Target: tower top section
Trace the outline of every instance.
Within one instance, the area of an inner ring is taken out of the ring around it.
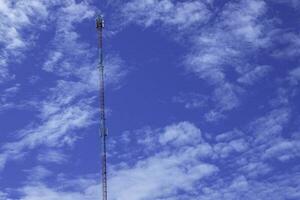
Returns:
[[[103,29],[104,27],[104,20],[102,16],[98,16],[96,20],[96,28],[99,29]]]

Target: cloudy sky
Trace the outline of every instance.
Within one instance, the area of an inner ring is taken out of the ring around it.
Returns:
[[[109,199],[114,200],[300,200],[300,95],[299,91],[300,79],[300,1],[294,0],[93,0],[0,0],[0,200],[101,200],[100,153],[97,53],[97,38],[94,19],[100,12],[105,18],[104,48],[105,54],[107,115],[109,131],[108,147]]]

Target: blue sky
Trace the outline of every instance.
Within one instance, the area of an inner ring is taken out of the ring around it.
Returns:
[[[109,132],[108,146],[109,184],[109,200],[213,200],[217,199],[232,200],[238,199],[253,200],[300,200],[300,144],[299,127],[300,41],[299,16],[300,2],[296,0],[195,0],[180,1],[170,0],[110,0],[104,1],[80,0],[36,0],[24,1],[0,0],[0,200],[77,200],[82,199],[95,200],[101,197],[97,53],[97,37],[95,27],[95,16],[100,12],[105,18],[104,48],[105,54],[107,116]]]

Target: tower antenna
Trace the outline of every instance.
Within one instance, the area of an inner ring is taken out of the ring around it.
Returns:
[[[99,55],[98,66],[100,78],[100,85],[99,89],[100,99],[100,127],[101,139],[101,143],[102,171],[102,193],[103,197],[102,200],[107,200],[107,151],[106,147],[107,131],[105,113],[105,102],[104,81],[104,75],[103,54],[103,34],[104,22],[103,17],[99,15],[96,20],[96,27],[98,35],[98,53]]]

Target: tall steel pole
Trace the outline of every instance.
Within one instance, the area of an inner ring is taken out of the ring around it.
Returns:
[[[105,109],[105,102],[104,81],[104,75],[103,54],[103,35],[104,21],[102,17],[98,16],[96,20],[96,27],[98,34],[98,52],[99,56],[98,67],[100,74],[100,86],[99,90],[100,96],[100,126],[101,140],[101,144],[102,170],[102,193],[103,197],[102,200],[107,200],[107,163],[106,146],[107,130],[106,126]]]

